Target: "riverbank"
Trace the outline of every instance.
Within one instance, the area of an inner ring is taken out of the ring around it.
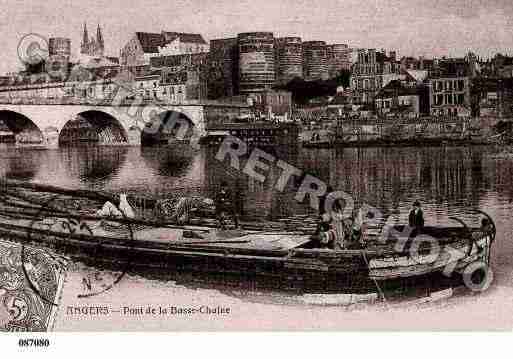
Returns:
[[[462,139],[458,140],[450,139],[426,139],[404,140],[376,140],[354,141],[327,141],[313,142],[309,141],[301,143],[304,148],[315,149],[326,149],[339,147],[344,148],[360,148],[383,147],[408,147],[431,146],[449,146],[453,147],[462,146],[492,146],[497,144],[491,142],[482,140]]]
[[[489,145],[511,141],[513,138],[511,133],[505,132],[498,133],[498,124],[512,122],[508,119],[475,118],[471,119],[455,118],[429,118],[395,119],[366,119],[340,120],[336,122],[327,122],[323,124],[307,125],[302,128],[299,137],[303,147],[316,148],[327,148],[341,146],[345,147],[420,146],[428,146],[447,145],[451,146],[470,145]]]

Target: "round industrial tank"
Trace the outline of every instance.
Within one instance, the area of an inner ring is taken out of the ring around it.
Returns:
[[[275,51],[276,55],[276,79],[279,84],[284,84],[297,77],[302,78],[303,76],[303,65],[302,40],[298,37],[285,37],[276,39],[276,47]]]
[[[327,54],[326,43],[323,41],[311,41],[303,43],[303,62],[304,76],[307,81],[312,81],[322,79],[324,80],[328,78],[328,71]]]
[[[238,34],[239,56],[239,90],[241,94],[248,94],[262,92],[272,87],[275,81],[275,69],[274,38],[273,33],[267,32],[254,32],[250,33],[244,33]]]
[[[48,47],[49,45],[49,55],[52,56],[63,56],[69,58],[71,54],[71,40],[68,38],[62,38],[58,37],[56,38],[51,38],[50,37]]]

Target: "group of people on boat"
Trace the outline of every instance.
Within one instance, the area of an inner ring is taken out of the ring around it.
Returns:
[[[339,249],[343,249],[359,245],[362,237],[364,222],[363,210],[354,210],[350,218],[344,218],[345,203],[341,199],[335,198],[330,198],[334,193],[333,187],[328,186],[326,194],[319,198],[319,219],[316,236],[318,248]],[[331,202],[328,207],[328,201]]]
[[[319,198],[319,221],[316,235],[318,248],[339,249],[360,248],[365,245],[363,235],[366,229],[366,221],[370,214],[365,212],[363,208],[353,210],[350,217],[344,218],[344,210],[345,206],[342,200],[333,198],[330,208],[327,208],[327,204],[328,198],[334,194],[333,188],[329,185],[326,194]],[[424,226],[424,215],[421,207],[421,203],[418,200],[413,203],[413,207],[409,215],[409,226],[413,228],[413,233],[418,233]]]
[[[350,216],[345,219],[344,215],[345,205],[344,201],[335,197],[333,187],[328,186],[326,194],[320,197],[318,211],[319,217],[316,236],[318,248],[341,249],[358,248],[364,245],[363,235],[366,229],[366,220],[369,215],[361,208],[353,210]],[[227,230],[227,219],[231,219],[236,229],[239,229],[239,217],[236,209],[234,193],[225,181],[223,181],[213,200],[202,197],[179,197],[157,201],[156,205],[157,217],[167,221],[174,221],[178,224],[185,224],[189,222],[193,211],[201,207],[214,209],[219,228],[223,230]],[[107,201],[102,208],[96,213],[99,217],[132,219],[136,216],[135,211],[128,201],[126,194],[120,194],[118,204]],[[409,224],[416,232],[424,226],[424,215],[419,201],[415,201],[409,216]]]

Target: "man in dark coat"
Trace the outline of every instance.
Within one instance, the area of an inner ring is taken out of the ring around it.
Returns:
[[[216,195],[215,201],[216,207],[216,215],[219,221],[221,229],[225,230],[225,217],[228,213],[232,217],[236,228],[239,228],[238,218],[235,207],[235,200],[232,192],[228,186],[227,182],[222,182],[221,187]]]
[[[409,223],[410,227],[418,228],[422,228],[424,225],[424,218],[422,208],[421,210],[421,205],[419,201],[415,201],[413,205],[413,209],[411,211],[409,215]]]

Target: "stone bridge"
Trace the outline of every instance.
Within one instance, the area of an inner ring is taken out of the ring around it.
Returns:
[[[207,117],[215,117],[226,113],[231,117],[241,116],[249,111],[249,107],[244,104],[223,103],[215,102],[183,104],[179,105],[159,104],[126,104],[120,105],[100,104],[30,103],[26,101],[21,103],[0,103],[0,119],[4,124],[4,132],[6,127],[14,134],[17,145],[37,146],[47,148],[57,148],[63,139],[63,130],[80,119],[88,122],[91,129],[97,133],[100,144],[110,144],[139,145],[144,141],[145,134],[157,136],[168,126],[167,134],[175,132],[179,139],[195,137],[201,138],[205,136],[207,127]]]

